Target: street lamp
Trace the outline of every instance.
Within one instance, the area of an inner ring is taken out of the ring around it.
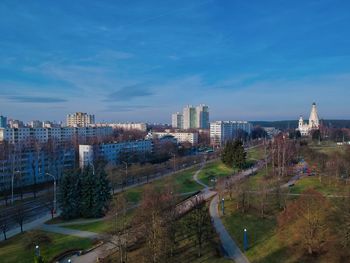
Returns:
[[[12,190],[11,199],[11,204],[13,204],[14,200],[14,178],[16,173],[20,173],[20,172],[18,169],[16,172],[15,170],[12,174],[11,183],[12,187],[11,185]]]
[[[224,201],[225,201],[223,197],[221,201],[222,203],[222,213],[224,216]]]
[[[92,167],[93,171],[93,175],[95,175],[95,167],[93,163],[93,162],[90,161],[89,163]]]
[[[55,213],[56,213],[57,205],[57,198],[56,193],[57,195],[56,190],[56,177],[53,175],[49,173],[47,173],[45,174],[53,178],[54,182],[54,199],[53,203],[54,207],[53,206],[54,212]]]
[[[71,259],[68,259],[68,263],[71,263],[72,262]]]
[[[247,230],[245,227],[244,232],[244,251],[247,251],[248,247],[248,239],[247,234]]]
[[[121,162],[124,163],[126,168],[125,173],[125,180],[127,180],[128,174],[128,163],[124,161]]]
[[[39,245],[36,245],[35,250],[35,254],[39,259],[40,255],[40,249]]]

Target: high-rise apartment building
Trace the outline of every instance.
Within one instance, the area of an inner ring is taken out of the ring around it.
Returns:
[[[183,129],[193,129],[197,128],[197,115],[196,108],[191,105],[187,105],[189,106],[184,107],[183,112]]]
[[[184,107],[182,116],[183,122],[182,128],[185,129],[208,129],[209,127],[209,107],[206,105],[202,104],[198,105],[200,106],[194,107],[191,105]],[[175,114],[179,114],[178,113],[174,113],[172,119],[174,125],[174,122]]]
[[[172,127],[178,129],[183,129],[183,115],[181,113],[177,112],[177,113],[172,114]]]
[[[86,127],[90,125],[95,123],[95,117],[94,115],[90,115],[86,113],[80,112],[76,112],[76,113],[67,115],[67,126],[70,127]]]
[[[6,128],[7,126],[7,117],[0,115],[0,128]]]
[[[209,108],[207,105],[201,104],[200,105],[196,107],[196,119],[197,117],[196,124],[196,128],[203,129],[209,129]]]

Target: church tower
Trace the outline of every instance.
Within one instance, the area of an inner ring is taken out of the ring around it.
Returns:
[[[309,120],[309,128],[312,129],[318,129],[319,127],[319,119],[317,110],[316,103],[314,103],[313,102],[312,107]]]
[[[303,118],[304,117],[300,116],[299,120],[299,124],[298,127],[299,125],[299,130],[301,130],[303,128],[304,122]]]

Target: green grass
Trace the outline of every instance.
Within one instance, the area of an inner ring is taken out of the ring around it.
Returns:
[[[63,252],[72,249],[85,249],[89,248],[93,245],[91,240],[87,239],[45,232],[39,231],[35,231],[38,233],[44,233],[51,238],[52,242],[49,244],[39,244],[41,251],[41,253],[45,260],[48,261],[52,260],[54,257]],[[31,250],[26,248],[26,236],[28,236],[28,233],[23,233],[25,234],[18,235],[4,242],[0,242],[0,261],[3,263],[32,263],[34,260],[34,246]]]
[[[308,189],[308,188],[312,188],[321,193],[325,195],[339,195],[343,194],[346,190],[346,185],[344,184],[339,183],[335,180],[332,178],[323,178],[320,182],[319,177],[315,176],[311,176],[307,177],[304,177],[297,181],[293,187],[291,187],[291,193],[299,194]]]
[[[230,234],[235,240],[243,252],[244,248],[243,243],[244,228],[248,229],[247,230],[249,250],[245,254],[252,263],[265,263],[294,262],[287,260],[287,249],[283,247],[279,241],[278,236],[276,232],[277,226],[276,220],[272,217],[266,218],[263,219],[254,213],[249,213],[243,214],[235,209],[236,204],[232,201],[227,200],[225,203],[226,211],[226,215],[222,218],[223,222]]]
[[[214,184],[211,180],[215,178],[223,177],[231,175],[234,173],[234,169],[230,168],[225,165],[220,161],[216,161],[206,165],[200,173],[199,172],[198,179],[199,179],[205,184],[211,186],[215,185]]]
[[[115,227],[115,219],[114,217],[110,218],[109,216],[109,218],[99,221],[86,224],[80,224],[65,226],[65,228],[73,229],[98,233],[106,233],[114,231]],[[134,210],[129,210],[126,215],[126,224],[129,224],[132,220],[134,216],[136,211]],[[118,231],[121,227],[117,222],[117,229]]]
[[[250,160],[259,160],[264,159],[264,148],[263,146],[259,146],[248,150],[247,153],[247,159]]]

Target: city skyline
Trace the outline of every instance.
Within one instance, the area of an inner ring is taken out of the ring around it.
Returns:
[[[308,114],[310,102],[316,101],[321,108],[320,117],[327,119],[350,119],[346,100],[350,94],[350,37],[348,33],[350,3],[343,1],[302,1],[284,2],[278,1],[246,3],[242,2],[218,1],[160,1],[125,3],[112,1],[103,3],[58,1],[48,5],[44,1],[24,2],[4,0],[0,5],[1,24],[0,57],[0,114],[27,121],[34,119],[64,121],[67,113],[80,111],[94,113],[97,121],[138,121],[170,123],[169,115],[184,105],[205,103],[211,107],[211,119],[281,120],[292,119]]]

